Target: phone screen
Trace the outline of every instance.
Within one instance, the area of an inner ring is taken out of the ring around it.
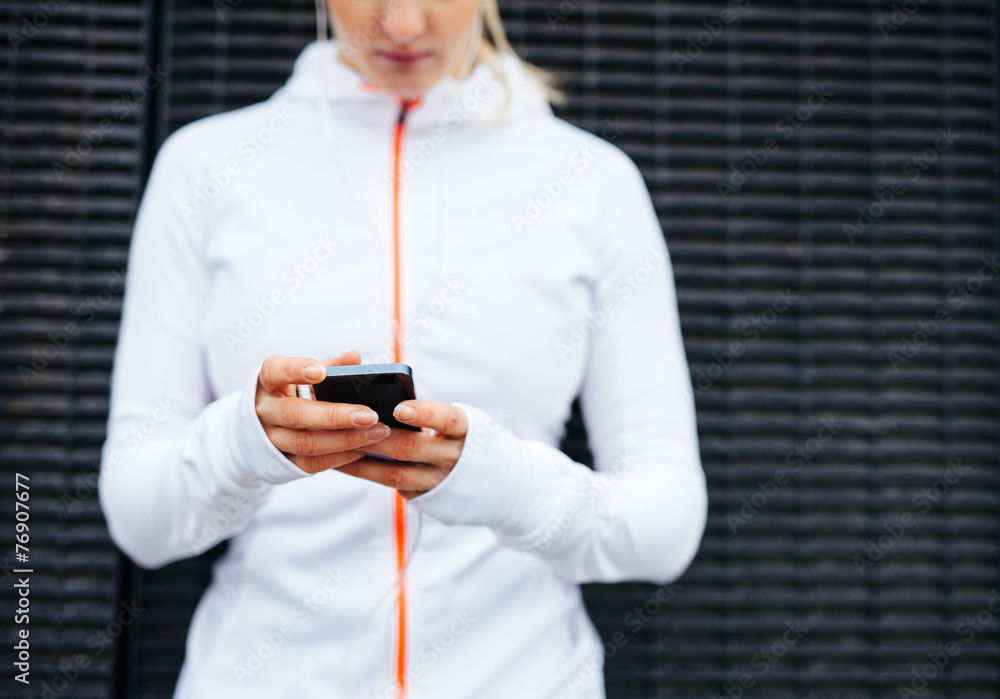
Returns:
[[[392,429],[405,429],[413,431],[420,431],[419,427],[398,422],[392,415],[392,411],[399,402],[416,398],[412,378],[412,371],[409,366],[402,364],[377,364],[328,367],[327,378],[312,386],[316,399],[322,401],[366,405],[378,414],[379,421],[387,425]]]

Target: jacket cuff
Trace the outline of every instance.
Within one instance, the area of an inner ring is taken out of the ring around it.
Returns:
[[[560,451],[540,442],[519,439],[502,425],[502,410],[500,420],[478,408],[457,402],[451,404],[465,411],[469,426],[461,454],[452,471],[434,489],[409,500],[410,504],[448,525],[475,525],[492,527],[506,544],[532,549],[549,521],[565,508],[567,498],[574,499],[589,487],[590,470],[574,462]]]
[[[312,475],[301,469],[280,452],[268,437],[256,413],[255,400],[261,362],[251,372],[239,397],[238,408],[235,412],[232,433],[235,437],[234,454],[235,468],[231,478],[235,485],[245,487],[257,487],[264,483],[269,484],[281,484]]]

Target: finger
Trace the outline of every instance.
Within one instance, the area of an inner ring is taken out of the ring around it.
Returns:
[[[273,355],[265,359],[262,364],[258,379],[259,386],[266,392],[273,392],[292,384],[315,383],[323,380],[326,376],[325,366],[317,360],[303,357],[288,357],[281,355]]]
[[[356,365],[361,363],[361,354],[356,350],[350,350],[336,357],[330,357],[326,358],[321,362],[326,366],[333,366]]]
[[[377,413],[367,406],[359,404],[339,403],[320,401],[297,397],[278,397],[262,397],[257,408],[257,412],[263,422],[274,425],[300,429],[318,429],[335,430],[374,425],[378,420]]]
[[[368,445],[358,447],[360,450],[389,457],[399,461],[421,463],[442,467],[453,467],[461,454],[462,442],[454,439],[442,439],[426,433],[400,429],[392,430],[388,438]]]
[[[460,408],[444,402],[423,400],[407,400],[398,404],[393,411],[393,417],[406,424],[430,428],[442,435],[453,438],[464,437],[468,430],[468,418]]]
[[[385,433],[389,428],[384,425],[378,425],[367,428],[359,428],[339,430],[303,430],[271,425],[265,428],[265,432],[272,443],[283,453],[297,455],[325,454],[355,449],[359,450],[385,438]]]
[[[374,457],[365,457],[335,469],[341,472],[387,486],[403,492],[413,491],[420,492],[425,492],[436,486],[443,480],[445,475],[443,471],[437,468],[423,464],[410,463],[399,465],[388,463]]]
[[[361,354],[356,350],[350,350],[336,357],[327,357],[322,360],[322,364],[326,367],[333,366],[356,365],[361,364]],[[315,392],[311,385],[309,385],[309,396],[315,400]]]
[[[356,451],[343,451],[329,454],[309,455],[286,455],[288,459],[305,472],[313,474],[326,470],[343,466],[364,457],[364,452]]]

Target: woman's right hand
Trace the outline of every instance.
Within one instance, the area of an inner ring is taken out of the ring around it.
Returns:
[[[270,441],[291,461],[304,471],[311,474],[353,462],[369,454],[356,448],[374,444],[388,437],[390,427],[378,422],[376,413],[364,405],[326,402],[298,397],[297,384],[316,384],[326,378],[326,366],[361,364],[360,353],[352,350],[339,356],[321,361],[308,358],[273,355],[263,362],[258,378],[255,400],[256,413]]]

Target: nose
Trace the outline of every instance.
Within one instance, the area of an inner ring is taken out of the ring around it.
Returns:
[[[390,3],[383,16],[382,26],[385,34],[397,44],[407,44],[421,35],[427,27],[421,0],[415,1],[397,0],[397,2]]]

